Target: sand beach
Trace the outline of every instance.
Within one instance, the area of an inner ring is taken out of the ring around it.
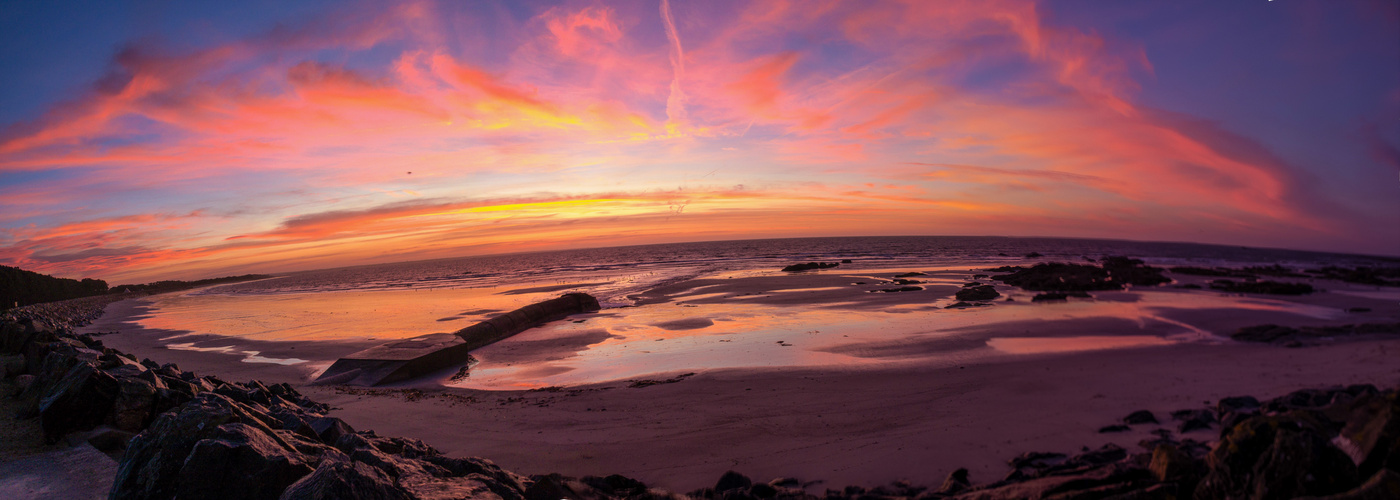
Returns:
[[[1233,341],[1228,336],[1241,327],[1269,323],[1298,326],[1398,321],[1400,306],[1394,290],[1322,279],[1309,280],[1320,292],[1296,297],[1223,292],[1179,287],[1204,282],[1200,277],[1173,275],[1175,286],[1095,292],[1093,298],[1033,303],[1034,293],[997,283],[1001,296],[982,307],[951,309],[953,293],[980,271],[973,269],[898,269],[797,273],[749,272],[668,283],[634,295],[635,306],[610,308],[545,325],[476,351],[469,377],[453,380],[456,369],[414,381],[371,388],[313,384],[328,362],[381,341],[348,334],[261,340],[141,326],[160,297],[117,302],[82,332],[99,333],[107,346],[223,379],[288,382],[356,429],[420,439],[449,455],[489,457],[505,468],[525,473],[557,472],[573,476],[622,474],[674,492],[706,487],[728,469],[762,480],[786,476],[814,482],[812,488],[888,484],[894,480],[933,485],[958,468],[967,468],[974,483],[995,481],[1009,474],[1007,459],[1028,451],[1074,453],[1112,443],[1133,451],[1157,429],[1177,430],[1170,411],[1210,407],[1229,396],[1276,397],[1301,388],[1356,384],[1400,386],[1400,338],[1327,338],[1303,347]],[[546,297],[599,285],[590,281],[577,286],[528,284],[496,288],[481,300]],[[1154,412],[1163,424],[1136,426],[1125,432],[1099,433],[1138,409]],[[919,291],[881,292],[909,272],[921,272]],[[1220,437],[1217,427],[1177,435],[1207,442]],[[364,305],[347,297],[341,304],[350,309]],[[482,309],[463,300],[455,309]]]

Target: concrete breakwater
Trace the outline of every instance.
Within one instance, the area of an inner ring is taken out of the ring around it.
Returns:
[[[468,363],[470,351],[506,338],[538,325],[576,314],[600,310],[597,299],[585,293],[568,293],[560,297],[533,304],[505,313],[450,334],[445,333],[431,334],[390,342],[340,358],[317,378],[317,383],[372,386],[415,378],[456,365]]]

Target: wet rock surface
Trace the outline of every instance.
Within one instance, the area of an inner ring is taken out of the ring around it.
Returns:
[[[1100,290],[1121,290],[1126,285],[1153,286],[1172,281],[1161,274],[1163,269],[1144,265],[1142,260],[1123,257],[1105,257],[1096,265],[1061,263],[1040,263],[1028,268],[1008,267],[992,269],[987,271],[1011,273],[990,277],[993,279],[1031,291],[1054,292],[1080,292]]]
[[[1400,323],[1367,323],[1330,326],[1317,326],[1293,327],[1269,324],[1241,328],[1231,335],[1233,340],[1248,342],[1270,343],[1292,347],[1297,347],[1322,343],[1350,337],[1383,336],[1400,335]]]
[[[782,271],[789,272],[798,272],[817,269],[837,268],[841,263],[834,262],[830,263],[816,262],[809,262],[807,263],[800,263],[787,266],[782,269]]]
[[[1267,281],[1249,281],[1237,282],[1226,279],[1219,279],[1211,282],[1209,286],[1213,289],[1234,293],[1247,293],[1281,295],[1306,295],[1314,292],[1312,285],[1305,283]]]
[[[994,299],[1002,295],[996,291],[994,286],[990,285],[974,285],[962,289],[956,292],[955,298],[960,301],[985,301]]]

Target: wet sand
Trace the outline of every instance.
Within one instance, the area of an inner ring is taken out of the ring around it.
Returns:
[[[998,285],[998,290],[1016,301],[967,310],[943,310],[969,273],[964,271],[925,270],[923,291],[875,293],[906,269],[849,274],[822,272],[792,276],[761,273],[678,283],[638,296],[640,307],[609,310],[550,324],[478,351],[483,364],[473,369],[474,376],[510,366],[509,377],[537,377],[541,385],[567,385],[550,391],[489,391],[451,385],[448,372],[393,389],[347,389],[306,385],[326,361],[375,343],[368,341],[204,339],[202,348],[222,345],[238,353],[257,351],[264,357],[306,359],[304,364],[249,363],[247,354],[169,349],[162,338],[183,332],[144,330],[137,322],[141,303],[130,301],[110,305],[106,316],[85,330],[122,332],[102,338],[111,347],[227,379],[289,381],[310,396],[338,408],[334,413],[356,428],[422,439],[447,453],[488,457],[510,470],[526,473],[623,474],[679,492],[710,485],[725,470],[737,470],[762,480],[785,475],[830,485],[877,485],[900,479],[934,485],[957,467],[968,467],[974,482],[985,483],[1008,473],[1005,460],[1026,451],[1076,451],[1110,442],[1129,448],[1158,426],[1139,426],[1127,434],[1098,434],[1097,429],[1139,409],[1153,410],[1165,423],[1168,411],[1199,407],[1233,394],[1269,398],[1303,387],[1365,383],[1400,386],[1400,340],[1351,341],[1294,350],[1270,345],[1238,344],[1222,337],[1240,326],[1276,322],[1293,326],[1400,320],[1400,304],[1393,292],[1337,283],[1314,283],[1337,291],[1296,298],[1226,296],[1211,291],[1174,289],[1096,293],[1097,300],[1047,304],[1029,302],[1030,293]],[[677,345],[661,363],[623,346]],[[671,383],[629,388],[629,379],[662,379],[693,371],[696,375]],[[626,374],[610,381],[555,384],[578,374]],[[1214,438],[1215,430],[1188,433],[1201,441]],[[1370,307],[1368,314],[1346,313],[1346,307]],[[790,334],[822,330],[804,339]],[[709,351],[694,358],[696,345]]]

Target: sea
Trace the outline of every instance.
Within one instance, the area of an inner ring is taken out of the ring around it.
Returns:
[[[1105,256],[1124,256],[1142,259],[1149,265],[1168,266],[1237,267],[1274,265],[1302,269],[1334,265],[1347,267],[1400,265],[1400,258],[1279,249],[1166,242],[1051,238],[934,236],[909,236],[901,237],[840,237],[694,242],[489,255],[347,267],[288,273],[274,279],[216,287],[205,293],[232,294],[269,294],[488,287],[523,282],[567,282],[600,278],[617,280],[619,285],[599,290],[598,297],[606,307],[630,304],[627,296],[662,284],[733,271],[780,268],[797,262],[852,262],[842,264],[842,270],[852,270],[911,266],[952,269],[1026,264],[1028,255],[1038,253],[1037,261],[1079,262]]]
[[[237,355],[242,362],[288,365],[303,369],[310,380],[336,360],[316,354],[327,344],[367,346],[436,333],[449,333],[499,314],[575,290],[596,296],[604,310],[542,325],[473,352],[479,363],[446,385],[487,390],[531,388],[645,379],[714,369],[877,368],[902,363],[962,365],[1011,356],[1104,349],[1126,349],[1184,343],[1217,344],[1230,341],[1192,311],[1221,311],[1266,322],[1336,321],[1348,318],[1346,309],[1282,297],[1247,296],[1171,286],[1097,293],[1094,299],[1053,303],[1035,302],[1031,292],[1001,285],[998,302],[968,309],[953,308],[955,291],[982,269],[1047,261],[1085,262],[1107,256],[1133,256],[1155,266],[1245,267],[1278,265],[1295,270],[1333,266],[1396,266],[1400,259],[1233,246],[1078,239],[987,237],[848,237],[701,242],[506,254],[359,266],[288,273],[273,278],[148,297],[133,321],[170,348]],[[1330,291],[1360,300],[1400,301],[1400,290],[1361,286]],[[915,293],[878,293],[896,274],[922,272]],[[842,262],[837,268],[797,276],[780,271],[786,265],[806,262]],[[697,279],[707,279],[668,288],[685,290],[660,303],[638,300],[646,291]],[[1058,328],[1026,328],[1050,320],[1061,322]]]

